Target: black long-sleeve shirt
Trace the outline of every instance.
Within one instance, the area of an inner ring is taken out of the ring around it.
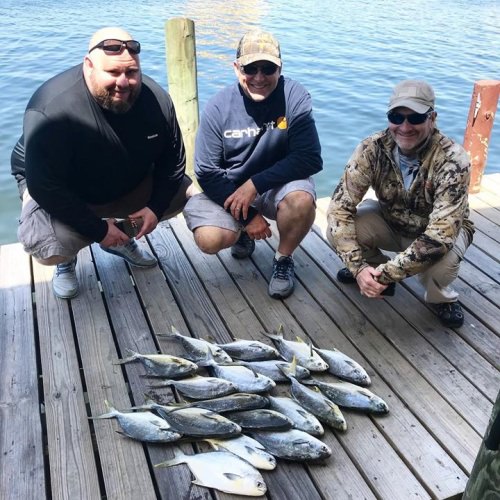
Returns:
[[[107,224],[93,214],[86,204],[104,204],[115,200],[131,191],[151,172],[153,176],[153,192],[147,205],[160,219],[180,185],[185,171],[185,152],[181,133],[171,99],[167,93],[151,79],[144,75],[140,94],[130,110],[122,114],[115,114],[100,107],[90,93],[84,81],[81,64],[50,79],[37,90],[29,102],[25,113],[23,133],[12,154],[12,173],[21,185],[25,180],[31,197],[51,215],[94,241],[101,241],[107,233]]]

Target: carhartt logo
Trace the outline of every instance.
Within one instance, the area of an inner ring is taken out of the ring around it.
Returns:
[[[155,134],[147,136],[147,139],[152,139],[158,137],[159,134]]]

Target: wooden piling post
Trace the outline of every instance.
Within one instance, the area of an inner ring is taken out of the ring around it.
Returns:
[[[199,120],[196,55],[195,30],[193,21],[186,18],[172,18],[165,23],[165,32],[167,52],[167,66],[168,88],[175,107],[179,125],[181,129],[186,150],[186,171],[194,180],[194,143]]]
[[[489,141],[496,111],[500,90],[500,81],[490,80],[480,80],[475,83],[464,138],[464,147],[470,156],[472,169],[469,190],[470,193],[476,193],[480,191],[480,186],[486,163]]]

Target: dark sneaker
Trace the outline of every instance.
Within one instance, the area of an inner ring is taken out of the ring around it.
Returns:
[[[157,265],[157,259],[147,251],[142,249],[132,237],[126,245],[108,247],[108,248],[101,247],[104,251],[123,258],[125,260],[130,264],[139,267],[153,267]]]
[[[444,326],[450,328],[457,328],[462,326],[464,322],[464,315],[461,307],[458,302],[452,302],[450,303],[442,303],[434,305],[437,315],[441,321]]]
[[[352,273],[350,272],[348,268],[343,268],[338,271],[337,275],[337,279],[342,283],[347,284],[351,284],[356,283],[356,280]]]
[[[255,241],[248,236],[246,232],[242,231],[240,236],[238,240],[231,248],[231,254],[234,258],[241,259],[246,258],[251,256],[255,248]]]
[[[69,299],[73,298],[78,294],[79,288],[77,277],[75,269],[77,261],[76,257],[69,262],[56,265],[52,282],[54,294],[59,298],[64,299]]]
[[[280,260],[273,259],[273,273],[270,281],[268,290],[271,297],[278,299],[286,298],[293,292],[294,286],[294,265],[293,258],[290,256],[280,257]]]

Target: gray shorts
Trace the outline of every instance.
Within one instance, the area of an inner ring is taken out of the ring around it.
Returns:
[[[242,225],[228,212],[222,207],[210,199],[203,192],[190,198],[183,211],[187,226],[192,231],[199,227],[206,226],[213,226],[237,232],[242,229]],[[314,179],[310,178],[293,181],[257,196],[252,205],[257,209],[260,214],[269,219],[276,220],[278,205],[283,199],[288,194],[295,191],[304,191],[310,194],[316,200]]]
[[[23,204],[17,234],[19,240],[23,245],[25,251],[37,259],[44,260],[54,256],[61,256],[70,258],[76,255],[79,251],[93,242],[77,232],[69,226],[54,218],[44,210],[32,199],[26,189],[23,196]],[[129,214],[141,209],[146,205],[150,197],[152,185],[152,176],[148,176],[141,184],[131,192],[116,201],[101,205],[88,205],[97,216],[104,218],[126,218]],[[179,189],[161,220],[169,219],[181,212],[187,201],[186,191],[192,183],[191,179],[185,176]]]

